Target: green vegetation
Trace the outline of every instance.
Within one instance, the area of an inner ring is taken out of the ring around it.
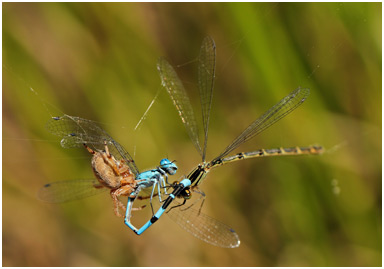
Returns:
[[[381,3],[50,3],[3,3],[3,266],[381,266],[382,257],[381,108],[382,24]],[[298,86],[311,88],[310,98],[293,113],[242,147],[237,151],[318,144],[328,149],[322,156],[251,159],[212,171],[201,187],[207,195],[203,211],[229,225],[238,232],[242,242],[238,249],[219,249],[199,241],[180,228],[165,216],[139,238],[113,215],[111,198],[107,194],[61,205],[48,205],[37,200],[35,194],[41,185],[52,181],[92,177],[89,154],[83,149],[61,149],[58,138],[45,131],[44,125],[49,118],[63,113],[97,121],[132,154],[141,170],[155,166],[164,156],[176,160],[180,169],[173,180],[179,180],[200,160],[165,90],[161,92],[139,129],[133,130],[161,86],[156,67],[157,58],[164,56],[175,66],[189,92],[199,118],[196,59],[202,39],[209,34],[215,39],[217,47],[217,70],[208,148],[208,159],[213,157],[258,116]]]

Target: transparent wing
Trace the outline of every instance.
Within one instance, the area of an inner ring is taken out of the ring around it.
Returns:
[[[170,96],[172,101],[175,106],[184,125],[188,134],[194,145],[202,157],[202,151],[200,146],[198,134],[198,130],[195,118],[189,98],[186,93],[185,89],[183,85],[172,66],[164,59],[160,58],[157,65],[158,70],[161,78],[162,84],[166,89]]]
[[[263,131],[267,128],[275,123],[282,118],[287,115],[295,109],[301,104],[305,101],[309,94],[309,89],[305,88],[298,88],[285,97],[261,116],[257,119],[250,125],[228,146],[225,149],[221,154],[212,161],[212,163],[219,160],[223,157],[227,155],[242,144],[255,136]]]
[[[204,144],[203,149],[202,160],[205,161],[207,144],[208,136],[208,131],[210,114],[212,102],[215,72],[216,51],[214,50],[216,49],[214,41],[211,37],[207,36],[203,41],[200,51],[198,69],[198,83],[200,95],[201,106],[202,112],[202,116],[204,131]]]
[[[97,180],[89,179],[79,179],[77,180],[71,180],[61,181],[49,183],[45,185],[38,191],[37,196],[42,201],[50,203],[61,203],[84,198],[98,194],[107,191],[108,188],[101,187]]]
[[[217,220],[202,213],[194,208],[197,205],[201,205],[201,203],[197,203],[181,206],[181,203],[177,200],[173,200],[172,205],[175,206],[180,206],[173,208],[169,207],[165,214],[167,215],[175,222],[185,230],[204,242],[220,247],[229,248],[235,248],[240,245],[240,241],[236,232],[227,225]],[[143,200],[150,198],[150,192],[145,189],[140,192],[138,199]],[[155,211],[161,206],[158,199],[155,198],[152,200]],[[167,198],[163,195],[163,199]]]
[[[46,129],[53,134],[62,137],[61,144],[63,148],[82,147],[86,144],[95,150],[102,151],[105,149],[104,143],[107,143],[110,153],[118,160],[124,159],[124,160],[134,174],[138,174],[139,170],[136,166],[134,161],[130,154],[105,131],[93,121],[67,115],[64,115],[60,117],[54,117],[49,120],[46,125]]]
[[[194,236],[206,242],[215,246],[226,248],[235,248],[240,245],[240,241],[238,236],[236,232],[231,228],[227,225],[219,221],[200,212],[192,207],[185,209],[185,207],[178,207],[170,210],[167,215],[180,226]],[[179,202],[174,201],[175,205]]]

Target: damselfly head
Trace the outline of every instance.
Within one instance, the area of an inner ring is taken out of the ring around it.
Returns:
[[[162,159],[160,162],[160,166],[164,171],[170,175],[174,175],[177,171],[178,167],[177,166],[174,162],[172,162],[167,159]]]

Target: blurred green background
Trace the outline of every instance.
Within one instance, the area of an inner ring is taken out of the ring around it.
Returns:
[[[381,3],[181,3],[3,3],[3,231],[3,266],[381,266],[382,257],[381,114],[381,78],[382,54]],[[44,125],[49,118],[64,113],[97,121],[134,156],[140,170],[156,166],[161,158],[176,159],[180,169],[174,180],[188,173],[200,160],[166,92],[162,91],[138,130],[133,130],[161,86],[156,67],[157,57],[164,56],[175,66],[185,84],[198,116],[197,71],[196,60],[201,42],[207,34],[215,38],[217,49],[217,71],[209,138],[208,159],[213,158],[253,120],[298,86],[311,88],[311,95],[303,105],[289,116],[234,152],[273,147],[320,144],[328,150],[321,156],[279,157],[249,160],[226,166],[211,172],[201,188],[208,194],[203,211],[229,225],[239,233],[242,243],[238,249],[221,249],[197,240],[165,216],[141,236],[136,235],[124,225],[123,220],[114,216],[109,193],[60,205],[45,204],[36,199],[36,192],[44,183],[61,180],[92,177],[89,154],[83,149],[62,149],[58,139],[46,131]]]

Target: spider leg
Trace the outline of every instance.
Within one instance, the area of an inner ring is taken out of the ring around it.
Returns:
[[[84,144],[84,146],[89,152],[90,153],[93,155],[95,154],[95,151],[91,149],[88,145],[84,143],[83,146]]]
[[[123,175],[123,176],[121,180],[121,184],[122,186],[126,185],[130,185],[134,190],[136,188],[137,184],[138,181],[136,181],[133,175]]]
[[[126,172],[130,174],[132,174],[131,170],[130,169],[126,164],[125,166],[125,161],[126,160],[122,159],[119,161],[119,165],[118,167],[120,174],[126,173]]]
[[[95,183],[94,182],[93,187],[97,189],[104,188],[104,186],[100,183]]]
[[[120,195],[121,196],[129,196],[133,191],[133,187],[130,185],[126,185],[117,189],[111,190],[110,194],[113,200],[114,204],[114,212],[116,216],[121,217],[123,216],[120,213],[119,209],[122,209],[124,212],[126,209],[125,205],[119,200]],[[141,210],[146,207],[145,206],[144,204],[143,206],[136,208],[131,208],[132,211],[136,211]]]
[[[113,170],[115,174],[119,176],[121,174],[118,167],[117,166],[112,155],[110,155],[108,148],[108,147],[105,141],[104,140],[105,150],[106,151],[105,153],[101,153],[103,159]]]
[[[104,141],[104,145],[106,154],[108,158],[111,158],[111,154],[110,154],[108,146],[106,141]]]

